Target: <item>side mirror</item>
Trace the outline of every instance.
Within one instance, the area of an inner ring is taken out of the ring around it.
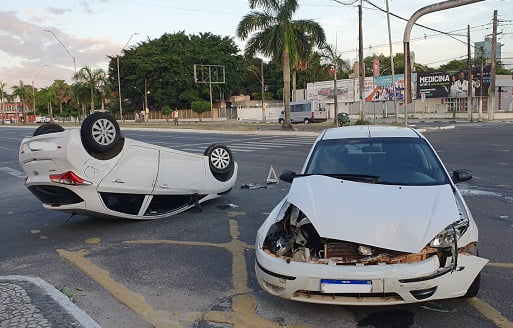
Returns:
[[[281,180],[285,182],[292,183],[293,179],[296,174],[294,171],[286,170],[282,172],[279,177],[280,179]]]
[[[466,181],[472,179],[472,173],[470,170],[464,169],[457,169],[459,170],[454,170],[452,173],[452,180],[455,184]]]

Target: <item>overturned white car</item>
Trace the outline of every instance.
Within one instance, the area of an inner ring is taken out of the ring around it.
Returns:
[[[154,145],[122,137],[118,124],[108,113],[96,112],[87,117],[83,122],[80,129],[65,129],[56,124],[46,124],[39,127],[32,137],[23,139],[20,147],[19,162],[26,175],[25,185],[43,204],[43,208],[73,213],[95,216],[118,217],[130,219],[154,219],[179,213],[210,199],[216,198],[230,191],[235,184],[238,167],[229,148],[221,144],[213,144],[206,149],[203,155],[190,153]]]
[[[478,257],[477,249],[478,231],[470,212],[455,184],[469,179],[473,176],[469,170],[456,170],[450,175],[429,143],[421,134],[410,128],[355,126],[325,130],[316,140],[300,174],[289,171],[284,172],[279,178],[292,183],[289,193],[273,210],[258,231],[256,242],[256,272],[259,283],[265,291],[280,297],[303,302],[355,305],[377,305],[398,304],[464,296],[475,296],[479,290],[480,272],[488,260]]]

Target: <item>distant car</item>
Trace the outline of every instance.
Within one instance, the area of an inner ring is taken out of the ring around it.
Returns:
[[[366,126],[352,126],[325,130],[316,140],[300,174],[286,170],[279,178],[292,184],[288,193],[271,212],[258,231],[256,239],[256,276],[261,287],[270,294],[297,301],[316,303],[354,305],[385,305],[411,303],[464,296],[473,298],[479,290],[480,272],[488,260],[478,257],[478,231],[469,209],[455,184],[468,180],[473,176],[469,170],[456,170],[450,176],[433,148],[419,132],[409,128]]]
[[[50,123],[51,121],[52,120],[48,117],[44,116],[40,117],[42,116],[38,117],[36,117],[35,122],[36,123]]]
[[[107,113],[97,112],[87,117],[83,122],[80,129],[65,129],[57,124],[51,123],[40,126],[31,137],[23,139],[20,146],[19,162],[26,175],[25,185],[43,204],[43,208],[67,212],[96,216],[115,217],[131,219],[154,219],[179,213],[229,192],[233,187],[237,177],[238,167],[229,148],[221,144],[213,144],[207,148],[203,154],[195,154],[154,145],[122,137],[118,123]]]

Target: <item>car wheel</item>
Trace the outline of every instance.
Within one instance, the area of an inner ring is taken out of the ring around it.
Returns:
[[[220,144],[213,144],[205,150],[204,155],[208,156],[209,166],[211,171],[215,174],[224,174],[228,173],[233,170],[234,164],[233,156],[230,150],[227,146]]]
[[[279,119],[279,124],[283,125],[282,124],[284,123],[284,120],[283,119]]]
[[[102,112],[97,112],[88,116],[83,122],[81,128],[81,136],[82,142],[87,151],[101,154],[109,152],[117,147],[121,139],[119,126],[116,120],[109,114]]]
[[[61,126],[57,124],[51,123],[47,123],[40,126],[34,131],[33,136],[36,136],[50,133],[63,132],[64,130],[65,129]]]
[[[469,298],[477,296],[480,286],[480,272],[476,277],[472,283],[464,296],[464,297]]]
[[[304,119],[304,124],[309,124],[310,122],[311,121],[307,118]]]

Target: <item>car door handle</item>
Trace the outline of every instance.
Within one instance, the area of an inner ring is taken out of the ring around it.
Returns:
[[[162,189],[170,189],[170,186],[166,184],[158,186]]]
[[[124,182],[122,179],[118,178],[114,179],[116,180],[111,180],[111,182],[123,184],[121,183],[125,183]]]

